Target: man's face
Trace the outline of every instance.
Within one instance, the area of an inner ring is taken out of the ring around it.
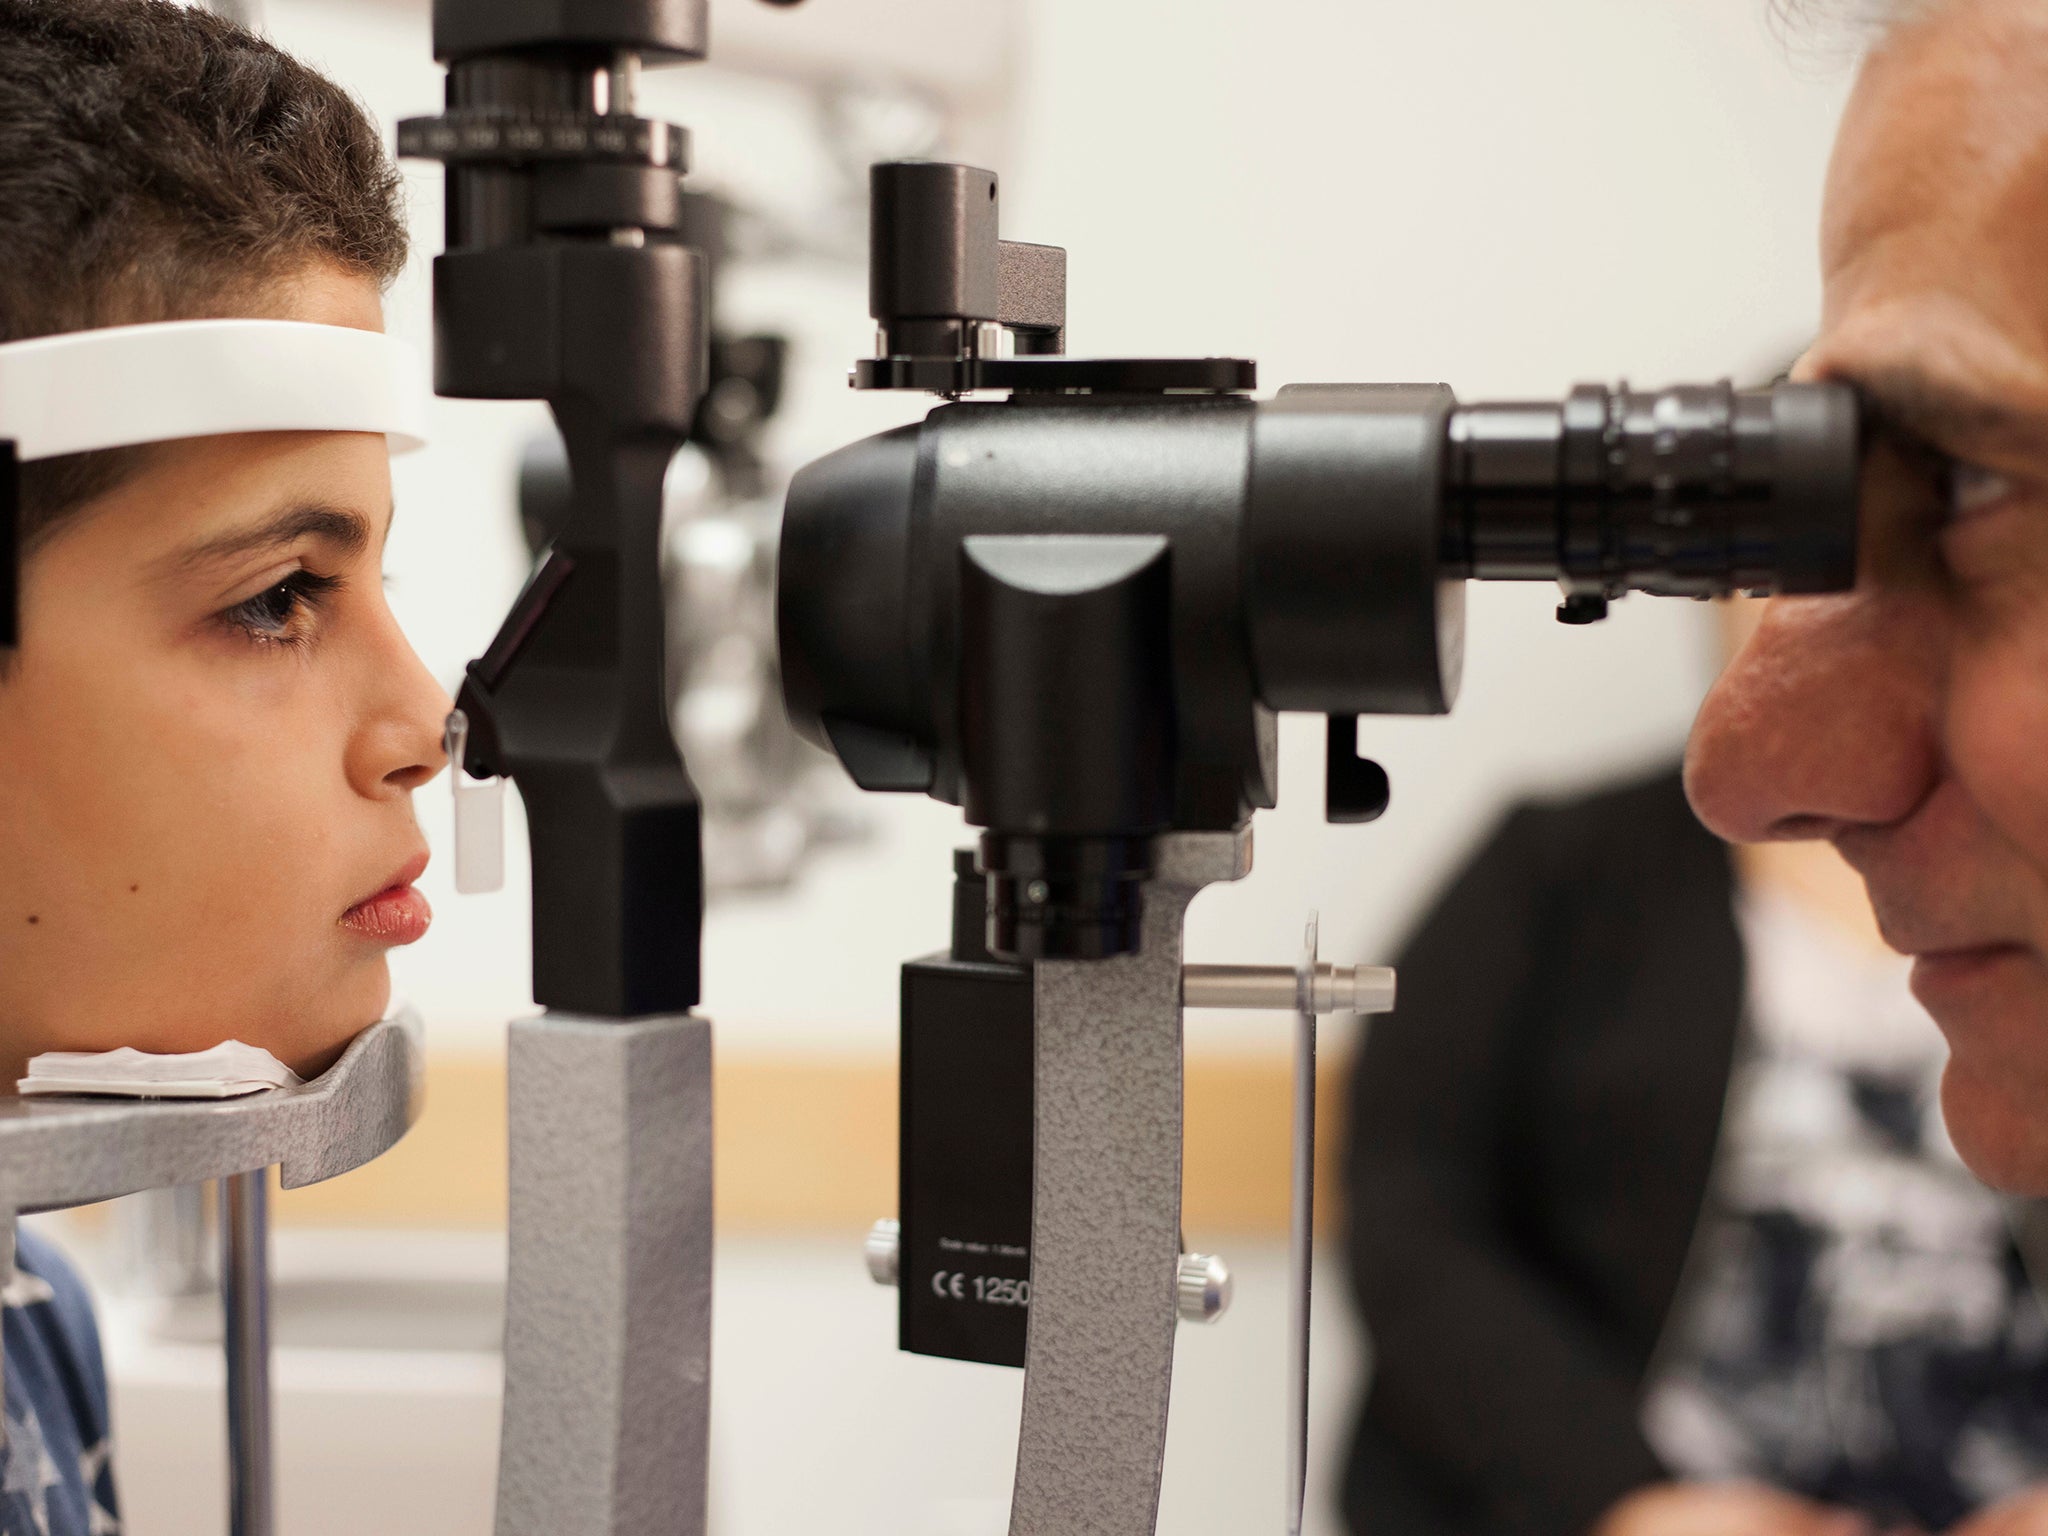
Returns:
[[[384,598],[380,559],[392,512],[386,446],[381,436],[356,433],[262,433],[164,444],[140,473],[60,527],[26,562],[19,658],[0,688],[0,1064],[9,1090],[22,1058],[44,1049],[196,1050],[232,1037],[270,1049],[303,1074],[320,1070],[388,1004],[387,949],[420,936],[425,903],[404,890],[425,862],[410,795],[443,765],[439,736],[447,702],[398,629]],[[379,328],[375,286],[335,272],[292,285],[267,315]]]
[[[1978,1174],[2003,1187],[2048,1194],[2048,10],[2033,0],[1955,0],[1871,57],[1844,118],[1830,175],[1824,224],[1825,328],[1801,372],[1856,383],[1878,418],[1865,484],[1861,583],[1849,595],[1776,601],[1704,706],[1689,750],[1688,785],[1702,819],[1732,841],[1827,838],[1863,876],[1887,941],[1915,958],[1913,987],[1952,1045],[1942,1098],[1954,1143]]]

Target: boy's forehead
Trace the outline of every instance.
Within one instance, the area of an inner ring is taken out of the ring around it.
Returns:
[[[278,432],[189,439],[152,446],[142,467],[56,536],[60,542],[78,541],[80,555],[121,562],[152,576],[174,574],[308,538],[322,538],[345,549],[381,547],[392,513],[387,444],[381,434]]]
[[[330,551],[353,557],[377,546],[382,536],[377,520],[363,511],[347,505],[320,501],[298,500],[194,538],[153,561],[152,574],[170,579],[228,569],[312,541],[328,546]],[[388,511],[380,526],[388,528]]]
[[[269,284],[256,303],[243,313],[222,318],[282,319],[343,326],[380,332],[385,329],[381,291],[375,280],[323,259],[309,264]]]

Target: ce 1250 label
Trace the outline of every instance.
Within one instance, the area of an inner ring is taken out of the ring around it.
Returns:
[[[1030,1283],[1028,1279],[974,1275],[959,1271],[938,1270],[933,1273],[929,1283],[933,1294],[943,1299],[1007,1306],[1028,1306]]]

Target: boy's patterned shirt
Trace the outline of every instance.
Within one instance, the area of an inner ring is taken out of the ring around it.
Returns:
[[[0,1447],[0,1536],[117,1536],[119,1525],[110,1459],[108,1396],[96,1325],[86,1290],[53,1246],[32,1232],[17,1228],[16,1276],[0,1293],[0,1335],[5,1335],[4,1447]]]

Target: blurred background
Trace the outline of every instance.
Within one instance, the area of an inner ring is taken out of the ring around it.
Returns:
[[[1816,219],[1827,144],[1849,79],[1845,63],[1788,49],[1757,0],[1116,0],[813,0],[792,10],[715,0],[713,64],[648,73],[640,110],[692,128],[695,187],[732,203],[717,319],[724,332],[785,340],[777,409],[734,392],[754,467],[736,481],[698,460],[676,470],[672,582],[744,608],[759,585],[780,477],[823,450],[922,413],[923,401],[851,394],[845,370],[871,346],[864,271],[865,164],[908,154],[974,161],[1001,174],[1005,235],[1070,250],[1070,351],[1136,355],[1235,354],[1257,358],[1262,382],[1444,379],[1465,398],[1556,396],[1577,381],[1767,377],[1817,323]],[[893,1213],[898,964],[945,945],[958,814],[920,798],[860,797],[831,770],[759,739],[776,725],[754,650],[700,656],[703,697],[678,717],[735,802],[726,880],[706,927],[706,1011],[718,1026],[720,1226],[712,1518],[722,1536],[822,1528],[944,1536],[1003,1528],[1022,1376],[895,1352],[893,1295],[866,1280],[859,1243],[870,1221]],[[426,1018],[432,1058],[428,1115],[403,1147],[363,1172],[279,1202],[280,1520],[287,1531],[486,1532],[495,1460],[505,1021],[532,1009],[518,813],[505,891],[457,898],[450,883],[448,788],[423,793],[435,930],[393,961],[399,989]],[[1367,721],[1360,742],[1392,775],[1392,811],[1365,828],[1323,824],[1316,722],[1283,726],[1281,808],[1260,818],[1254,875],[1200,897],[1187,932],[1190,960],[1291,962],[1312,908],[1330,960],[1387,961],[1431,893],[1517,796],[1569,790],[1672,759],[1718,655],[1706,610],[1636,598],[1591,630],[1555,625],[1552,589],[1474,589],[1463,702],[1449,720]],[[1162,1530],[1234,1533],[1278,1522],[1282,1507],[1288,1019],[1247,1013],[1190,1016],[1187,1239],[1233,1264],[1237,1304],[1215,1328],[1182,1330]],[[397,613],[449,688],[490,637],[528,568],[519,515],[520,463],[549,432],[539,407],[437,401],[432,447],[394,464],[399,508],[388,563]],[[174,1276],[136,1285],[133,1229],[162,1210],[87,1223],[88,1260],[103,1281],[126,1529],[141,1536],[222,1528],[218,1326]],[[358,93],[385,128],[439,106],[426,0],[263,0],[253,18],[275,40]],[[1311,1530],[1341,1530],[1333,1487],[1368,1354],[1335,1269],[1318,1294]],[[417,253],[389,300],[392,330],[430,347],[430,257],[440,248],[440,167],[407,164]],[[1334,1086],[1355,1041],[1330,1027],[1324,1069]],[[1324,1099],[1332,1147],[1342,1094]]]

